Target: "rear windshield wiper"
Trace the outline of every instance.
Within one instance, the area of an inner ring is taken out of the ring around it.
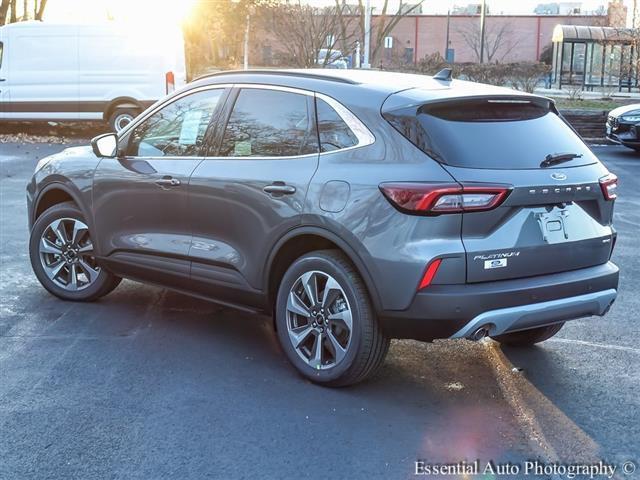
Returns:
[[[545,158],[540,164],[540,167],[547,167],[558,164],[566,162],[572,160],[576,158],[581,158],[584,154],[570,153],[558,153],[556,154],[548,154]]]

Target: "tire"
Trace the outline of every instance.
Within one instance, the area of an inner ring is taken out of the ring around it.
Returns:
[[[292,263],[281,280],[276,303],[276,324],[279,341],[288,359],[303,376],[316,383],[327,386],[338,387],[355,384],[373,376],[382,365],[390,343],[379,325],[366,288],[360,276],[346,257],[337,250],[321,250],[304,255]],[[304,284],[317,286],[315,296],[318,300],[313,307]],[[320,355],[315,354],[320,344]],[[324,297],[327,303],[321,303]]]
[[[112,132],[118,133],[127,125],[140,114],[140,110],[135,108],[120,108],[116,107],[111,114],[109,118],[109,126]]]
[[[32,268],[41,285],[52,294],[64,300],[79,301],[93,301],[109,293],[117,287],[121,279],[97,265],[93,256],[93,245],[90,234],[81,210],[73,202],[65,202],[49,208],[37,219],[32,229],[29,245],[29,251]],[[69,248],[63,247],[64,238]]]
[[[547,326],[514,332],[496,336],[497,337],[491,337],[502,344],[520,347],[533,345],[547,340],[555,335],[561,329],[564,324],[564,322]]]

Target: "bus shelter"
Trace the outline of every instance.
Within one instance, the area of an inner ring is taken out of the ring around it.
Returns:
[[[554,30],[552,39],[553,45],[553,58],[552,83],[554,88],[580,87],[586,90],[597,88],[615,88],[619,91],[626,90],[630,92],[638,89],[638,45],[640,38],[640,30],[636,29],[591,26],[557,25]]]

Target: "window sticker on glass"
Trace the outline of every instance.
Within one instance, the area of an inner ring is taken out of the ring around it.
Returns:
[[[202,118],[204,112],[201,110],[192,110],[185,113],[181,128],[179,139],[179,145],[195,145],[197,141]]]
[[[277,157],[294,156],[318,152],[318,144],[316,132],[311,135],[307,99],[305,95],[287,92],[247,88],[240,91],[227,124],[220,149],[220,156],[248,157]]]
[[[137,126],[131,135],[127,150],[127,156],[146,156],[151,157],[174,156],[182,157],[198,155],[200,148],[203,144],[208,125],[224,90],[222,89],[200,91],[180,98],[157,111]]]
[[[252,146],[250,141],[239,141],[235,142],[234,152],[234,156],[251,156],[252,154]]]

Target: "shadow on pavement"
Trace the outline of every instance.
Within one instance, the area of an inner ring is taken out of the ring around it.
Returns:
[[[516,462],[534,456],[497,387],[493,374],[480,345],[464,341],[427,344],[408,341],[394,341],[381,375],[369,382],[343,390],[319,387],[299,377],[281,354],[268,318],[243,314],[168,291],[126,282],[110,295],[93,304],[64,303],[48,295],[32,281],[13,306],[16,324],[0,338],[7,374],[2,375],[0,422],[5,440],[0,440],[0,454],[17,475],[35,467],[41,476],[54,472],[71,476],[86,471],[85,455],[97,455],[96,473],[158,478],[171,472],[175,465],[189,466],[180,478],[201,478],[205,472],[236,477],[247,460],[259,466],[261,475],[305,478],[410,477],[417,459],[434,462],[487,460]]]
[[[527,348],[503,347],[503,352],[513,365],[523,369],[523,373],[532,385],[580,429],[598,445],[600,458],[615,461],[640,460],[640,446],[637,441],[640,434],[637,389],[638,373],[629,370],[630,365],[637,364],[638,353],[633,353],[586,345],[551,339],[543,344]],[[577,449],[577,445],[559,445],[560,449]],[[609,372],[605,377],[601,372]],[[548,412],[551,418],[553,412]]]

